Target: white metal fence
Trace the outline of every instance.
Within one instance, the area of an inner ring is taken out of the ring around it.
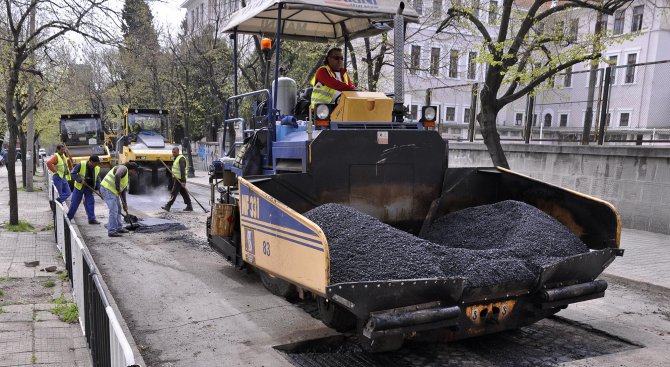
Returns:
[[[101,285],[102,281],[95,264],[83,240],[77,234],[66,214],[66,207],[55,200],[58,194],[52,183],[52,176],[49,172],[48,176],[50,204],[54,214],[54,226],[56,234],[56,242],[65,262],[69,278],[72,284],[73,294],[79,313],[79,319],[83,334],[86,336],[94,366],[124,367],[135,366],[135,358],[129,343],[108,300],[109,296]]]

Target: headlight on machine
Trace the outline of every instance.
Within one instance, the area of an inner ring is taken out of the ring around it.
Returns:
[[[435,123],[437,115],[437,108],[434,106],[425,106],[422,108],[422,112],[420,121],[423,125],[424,127],[433,128],[435,127]]]
[[[330,109],[328,105],[317,105],[315,111],[316,116],[318,120],[327,120],[330,114]]]
[[[314,125],[318,127],[330,127],[330,116],[333,110],[334,106],[326,104],[320,104],[315,106],[314,112],[315,116],[314,121]]]

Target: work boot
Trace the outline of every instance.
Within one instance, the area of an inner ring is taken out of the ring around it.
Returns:
[[[183,209],[183,211],[187,212],[191,212],[193,211],[193,207],[191,205],[187,205],[186,208]]]
[[[123,228],[120,229],[116,232],[121,233],[129,233],[129,231],[127,229]]]
[[[108,237],[121,237],[123,236],[119,233],[113,232],[115,233],[110,233],[109,232]]]
[[[92,225],[96,224],[100,224],[100,222],[94,219],[95,220],[90,220],[88,223]]]
[[[169,212],[170,212],[170,206],[166,205],[165,205],[160,208],[166,211]]]

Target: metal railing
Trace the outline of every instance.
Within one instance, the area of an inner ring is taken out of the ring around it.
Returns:
[[[65,262],[68,276],[72,284],[74,301],[79,312],[79,320],[83,333],[86,337],[94,366],[126,367],[135,365],[135,358],[129,343],[109,302],[108,297],[102,285],[102,278],[98,273],[97,268],[84,242],[77,234],[66,214],[64,205],[54,200],[57,195],[57,190],[53,187],[51,173],[48,177],[49,189],[49,198],[54,215],[54,224],[57,244]]]

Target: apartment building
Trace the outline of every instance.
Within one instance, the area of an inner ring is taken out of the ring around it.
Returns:
[[[218,23],[220,27],[229,16],[237,10],[241,3],[239,0],[185,0],[180,7],[186,9],[186,18],[187,28],[191,33],[199,30],[208,25],[215,25]]]
[[[670,12],[654,2],[639,0],[609,16],[598,17],[595,12],[579,9],[547,22],[543,26],[563,29],[568,41],[580,39],[594,33],[597,20],[608,33],[611,43],[603,53],[604,60],[596,74],[593,110],[598,111],[600,104],[602,75],[606,66],[612,65],[611,85],[607,121],[608,134],[616,139],[630,139],[642,133],[645,138],[670,139],[670,104],[662,102],[670,100],[670,63],[641,65],[670,59]],[[439,122],[450,138],[465,138],[470,115],[471,95],[471,84],[483,82],[486,65],[476,62],[478,49],[481,42],[476,33],[465,29],[457,33],[443,33],[435,35],[435,28],[450,6],[448,0],[415,0],[414,5],[419,13],[423,15],[421,23],[408,25],[406,52],[409,56],[406,62],[406,102],[413,114],[425,105],[428,93],[431,103],[440,107]],[[536,137],[570,140],[578,140],[582,134],[587,108],[589,81],[589,64],[578,64],[547,82],[536,95],[532,120]],[[527,111],[527,98],[522,98],[504,108],[498,115],[497,124],[503,137],[520,137]],[[498,2],[494,0],[489,2],[479,1],[476,16],[483,21],[492,35],[497,34]],[[593,121],[595,126],[600,116],[596,114]]]

